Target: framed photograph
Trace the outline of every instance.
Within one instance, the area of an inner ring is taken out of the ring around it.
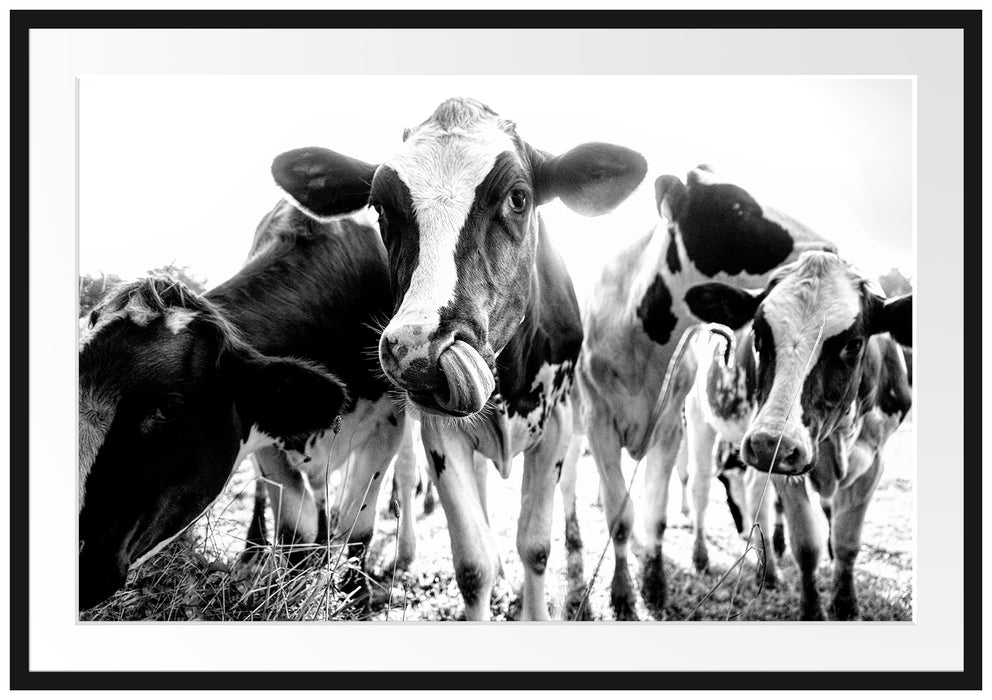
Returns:
[[[16,11],[11,13],[11,683],[13,688],[252,689],[503,689],[980,688],[981,526],[978,408],[979,337],[981,248],[980,229],[980,11],[574,11]]]

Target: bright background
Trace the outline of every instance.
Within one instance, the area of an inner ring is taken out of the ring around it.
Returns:
[[[534,146],[557,154],[585,141],[611,141],[641,151],[649,161],[649,174],[637,192],[611,215],[585,220],[556,202],[542,209],[551,232],[567,262],[580,297],[586,295],[604,263],[629,242],[647,231],[657,219],[652,182],[661,174],[685,175],[696,164],[707,163],[763,201],[797,218],[839,245],[842,253],[874,277],[894,267],[915,278],[913,246],[913,82],[909,79],[684,76],[430,76],[178,76],[88,77],[81,79],[79,129],[79,273],[114,273],[128,279],[169,263],[189,267],[215,285],[236,273],[245,258],[257,223],[280,197],[268,171],[273,157],[290,148],[317,144],[372,162],[381,162],[399,145],[403,128],[421,123],[447,96],[474,96],[517,124],[519,134]]]

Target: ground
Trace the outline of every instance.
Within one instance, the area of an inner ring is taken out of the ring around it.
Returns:
[[[383,489],[378,526],[370,554],[371,603],[358,606],[341,585],[342,573],[355,573],[355,568],[331,551],[331,567],[313,566],[303,571],[287,567],[279,555],[269,552],[261,567],[249,570],[237,564],[251,512],[254,481],[249,461],[243,464],[209,513],[182,539],[130,575],[128,586],[108,602],[84,614],[84,619],[326,619],[453,620],[462,615],[462,605],[453,575],[448,534],[441,508],[426,516],[418,499],[418,556],[408,572],[394,572],[389,568],[395,549],[396,520],[387,513],[389,488]],[[867,514],[862,551],[856,565],[856,583],[864,620],[913,620],[915,436],[911,417],[887,444],[885,472]],[[639,602],[641,619],[725,620],[731,612],[731,595],[739,577],[736,569],[714,587],[743,552],[746,544],[735,531],[722,486],[714,480],[708,517],[710,565],[708,573],[697,573],[692,566],[692,528],[679,509],[681,491],[676,477],[672,485],[664,550],[669,592],[663,616],[654,616]],[[593,459],[585,454],[578,463],[578,513],[584,545],[584,579],[587,583],[603,557],[585,604],[593,620],[613,620],[608,597],[614,562],[602,510],[597,504],[598,479]],[[489,510],[506,573],[493,592],[492,608],[494,620],[515,619],[523,570],[514,546],[522,465],[518,462],[505,482],[494,469],[489,480]],[[746,563],[733,609],[735,617],[748,620],[795,620],[798,612],[798,570],[788,550],[780,561],[783,581],[776,590],[758,590],[753,577],[753,555]],[[563,620],[569,591],[564,540],[564,521],[559,498],[554,515],[552,550],[547,569],[548,600],[552,619]],[[827,601],[831,568],[826,556],[817,575],[822,594]],[[635,512],[644,513],[639,499],[644,488],[638,473],[634,489]],[[638,540],[634,534],[632,574],[639,577]],[[628,480],[635,465],[629,459],[624,465]]]

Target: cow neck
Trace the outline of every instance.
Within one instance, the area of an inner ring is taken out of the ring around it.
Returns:
[[[265,353],[278,355],[294,351],[291,339],[322,331],[324,314],[316,313],[300,300],[306,298],[318,304],[322,297],[313,293],[333,281],[327,278],[318,253],[307,260],[296,254],[297,248],[292,241],[280,238],[252,259],[233,277],[208,292],[207,298],[218,304],[249,344]],[[320,242],[314,241],[314,245],[321,246]]]

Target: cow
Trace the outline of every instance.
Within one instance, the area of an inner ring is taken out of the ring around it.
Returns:
[[[696,327],[687,351],[672,361],[694,365],[694,381],[685,400],[685,437],[689,487],[693,500],[694,535],[693,562],[697,571],[707,570],[709,562],[705,524],[711,481],[714,475],[723,483],[737,531],[743,536],[752,538],[759,562],[758,573],[765,586],[776,587],[779,577],[776,561],[771,549],[773,539],[784,545],[781,521],[772,526],[776,497],[773,488],[765,488],[765,477],[739,460],[739,447],[754,411],[753,375],[754,365],[747,325],[734,334],[727,328],[700,325]],[[761,534],[750,532],[756,520]]]
[[[422,438],[449,530],[455,574],[469,620],[490,618],[490,591],[502,567],[485,508],[488,459],[506,479],[514,455],[524,453],[524,470],[517,547],[525,569],[521,616],[526,619],[548,619],[544,577],[550,546],[550,526],[555,484],[573,431],[569,391],[582,341],[580,315],[571,280],[542,223],[538,207],[557,198],[576,213],[589,216],[605,214],[621,203],[641,183],[648,167],[642,155],[621,146],[588,142],[556,157],[524,142],[513,124],[476,99],[452,98],[442,103],[425,122],[407,130],[396,154],[377,166],[322,148],[302,148],[280,155],[273,163],[274,180],[303,210],[321,219],[370,204],[378,214],[397,305],[380,338],[379,355],[384,374],[406,395],[408,405],[422,417]]]
[[[754,389],[757,410],[743,437],[740,454],[746,464],[772,475],[783,501],[793,551],[801,571],[801,619],[823,619],[824,614],[815,582],[821,540],[807,493],[806,481],[818,492],[830,522],[829,540],[835,563],[829,612],[834,619],[847,620],[859,616],[853,574],[866,510],[882,474],[884,445],[911,408],[911,392],[900,344],[912,346],[912,294],[888,300],[836,253],[809,252],[775,272],[762,290],[754,292],[718,283],[706,283],[689,289],[684,299],[696,316],[737,329],[750,321],[755,360]]]
[[[380,477],[402,440],[405,418],[370,351],[379,339],[375,324],[390,315],[393,303],[384,249],[375,227],[353,216],[318,223],[283,200],[261,221],[247,263],[232,278],[200,296],[172,279],[150,277],[120,286],[86,318],[79,351],[79,603],[82,609],[100,602],[123,584],[128,570],[145,561],[199,517],[223,489],[233,471],[245,456],[254,453],[271,494],[278,537],[298,556],[303,544],[347,538],[351,553],[363,553],[371,536]],[[338,530],[328,526],[323,507],[326,472],[347,463]],[[264,541],[264,498],[259,497],[248,538],[250,545]]]
[[[674,175],[662,175],[655,180],[656,205],[661,219],[643,236],[606,265],[587,302],[584,314],[584,339],[577,376],[583,400],[589,443],[600,474],[607,521],[614,547],[615,567],[611,588],[611,605],[616,619],[637,619],[635,593],[627,562],[634,515],[621,467],[621,452],[624,448],[635,461],[645,460],[646,506],[646,537],[641,589],[647,606],[661,612],[666,598],[662,551],[670,477],[682,437],[682,409],[694,376],[681,370],[672,374],[670,400],[659,403],[662,385],[677,343],[688,327],[699,322],[682,298],[691,285],[709,281],[760,287],[774,268],[797,257],[802,251],[834,247],[803,224],[758,200],[746,190],[721,178],[708,166],[700,165],[689,172],[684,183]]]

